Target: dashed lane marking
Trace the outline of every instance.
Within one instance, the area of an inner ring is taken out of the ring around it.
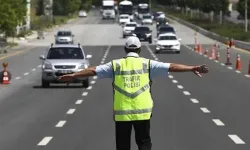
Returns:
[[[232,139],[235,143],[236,144],[245,144],[245,142],[239,137],[236,135],[232,134],[227,136],[229,136],[230,139],[231,137],[231,141]]]
[[[40,68],[43,66],[41,65],[36,66],[39,68]]]
[[[246,74],[245,76],[249,78],[250,76],[250,75]]]
[[[55,127],[63,127],[66,122],[65,120],[61,120],[63,121],[59,121]]]
[[[241,73],[242,72],[238,70],[234,71],[237,73]]]
[[[178,85],[176,86],[180,89],[181,89],[185,88],[181,85]]]
[[[171,80],[173,77],[172,75],[168,75],[168,76]]]
[[[16,77],[15,79],[17,80],[21,78],[22,77]]]
[[[93,79],[97,79],[99,77],[95,76],[94,75]]]
[[[223,63],[221,63],[221,66],[225,66],[225,64]]]
[[[210,112],[207,108],[203,107],[199,108],[205,113],[210,113]]]
[[[90,86],[86,89],[89,90],[93,89],[92,88],[92,86]]]
[[[51,136],[47,136],[49,137],[44,137],[38,144],[38,146],[45,146],[51,141],[53,137]]]
[[[225,126],[225,124],[219,119],[213,119],[213,122],[218,126]]]
[[[29,74],[29,72],[27,72],[23,74],[25,75],[25,76]]]
[[[176,80],[172,80],[173,83],[178,83],[178,81]]]
[[[66,114],[73,114],[74,113],[76,109],[69,109]]]
[[[75,104],[79,104],[78,105],[82,103],[84,101],[82,100],[77,100]]]
[[[88,94],[88,92],[84,92],[83,91],[82,96],[87,96]]]
[[[228,68],[229,69],[231,70],[234,69],[230,66],[226,68]]]
[[[192,95],[187,91],[183,91],[183,94],[186,95]]]
[[[192,98],[190,100],[194,103],[198,103],[200,102],[196,99]]]
[[[33,68],[32,71],[36,71],[36,68]]]

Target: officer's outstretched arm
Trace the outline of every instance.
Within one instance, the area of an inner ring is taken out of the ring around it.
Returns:
[[[192,72],[196,74],[197,76],[201,77],[201,73],[208,73],[209,70],[207,66],[206,65],[192,66],[185,65],[181,64],[177,64],[171,63],[169,68],[169,72]]]

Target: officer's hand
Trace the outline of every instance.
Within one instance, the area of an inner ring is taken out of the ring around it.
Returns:
[[[208,73],[209,72],[209,68],[205,65],[200,65],[202,66],[195,66],[193,69],[194,74],[195,74],[200,77],[202,77],[201,73],[202,74],[203,73]]]
[[[58,81],[69,82],[71,82],[74,78],[74,74],[69,74],[61,76],[58,78]]]

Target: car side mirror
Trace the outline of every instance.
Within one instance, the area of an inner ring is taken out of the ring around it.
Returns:
[[[88,59],[92,58],[92,55],[87,55],[86,58]]]
[[[45,60],[45,56],[44,55],[40,55],[39,59],[44,60]]]
[[[132,36],[136,36],[137,35],[133,33]]]
[[[180,38],[177,40],[181,41],[183,39]]]

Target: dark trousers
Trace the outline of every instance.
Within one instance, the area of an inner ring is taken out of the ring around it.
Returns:
[[[117,121],[115,122],[116,132],[116,150],[130,150],[131,144],[131,137],[132,125],[133,127],[135,132],[135,136],[137,147],[138,145],[138,150],[151,150],[152,144],[151,145],[150,128],[150,120],[144,120],[140,121]]]

